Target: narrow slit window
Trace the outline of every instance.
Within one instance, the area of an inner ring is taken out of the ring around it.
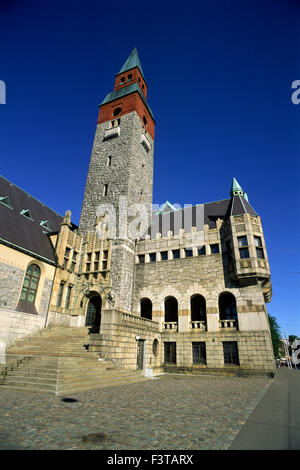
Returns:
[[[103,196],[107,196],[108,190],[108,184],[105,184],[104,187],[103,192]]]

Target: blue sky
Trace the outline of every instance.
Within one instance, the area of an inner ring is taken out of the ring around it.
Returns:
[[[6,105],[0,105],[0,144],[1,174],[61,214],[70,208],[73,222],[78,223],[98,112],[98,105],[113,88],[115,77],[135,45],[138,49],[148,86],[148,100],[156,121],[154,188],[153,202],[161,204],[166,200],[182,205],[207,202],[227,198],[233,175],[248,194],[250,202],[262,218],[273,282],[273,300],[268,306],[269,313],[276,317],[284,332],[300,336],[299,195],[299,158],[300,106],[292,103],[292,81],[300,79],[300,27],[300,3],[296,0],[216,0],[181,3],[166,1],[143,2],[54,0],[1,0],[0,5],[0,42],[1,46],[0,79],[6,83]]]

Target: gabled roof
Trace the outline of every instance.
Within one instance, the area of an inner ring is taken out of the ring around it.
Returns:
[[[135,67],[138,67],[144,79],[145,79],[142,68],[138,53],[136,47],[135,47],[126,61],[120,71],[119,74],[123,73]]]
[[[50,238],[46,236],[45,232],[50,233],[40,223],[46,221],[54,232],[60,230],[60,225],[64,218],[41,202],[0,175],[0,195],[3,197],[8,197],[10,202],[10,207],[0,203],[0,242],[14,248],[32,255],[34,257],[40,258],[52,264],[56,262]],[[29,211],[31,218],[25,215]]]

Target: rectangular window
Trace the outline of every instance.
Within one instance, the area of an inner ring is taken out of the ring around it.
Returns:
[[[173,255],[173,259],[177,259],[180,258],[180,250],[178,249],[179,250],[174,250],[172,251]]]
[[[106,270],[107,268],[107,261],[105,260],[106,261],[102,261],[102,270]]]
[[[104,250],[103,253],[103,260],[107,260],[108,256],[108,250]]]
[[[74,272],[75,270],[76,263],[74,262],[72,262],[71,265],[71,272]]]
[[[73,261],[76,262],[77,258],[77,254],[78,254],[75,250],[73,253]]]
[[[185,249],[185,257],[192,257],[193,255],[193,250],[191,249]]]
[[[150,262],[155,262],[156,260],[156,253],[151,253],[149,254],[150,258]]]
[[[205,255],[206,255],[206,248],[204,244],[202,247],[198,247],[197,252],[198,250],[198,256]]]
[[[69,309],[67,308],[69,308],[71,295],[72,287],[70,286],[68,286],[66,297],[65,308]]]
[[[206,351],[205,342],[193,342],[192,344],[193,360],[193,364],[206,364]]]
[[[254,236],[254,243],[256,247],[262,247],[262,242],[261,238],[262,237]]]
[[[56,305],[58,308],[61,304],[63,294],[64,284],[62,283],[60,283],[57,297]]]
[[[89,253],[87,253],[86,257],[87,255],[87,261],[90,262],[91,260],[91,255],[92,255],[90,251]]]
[[[98,271],[99,267],[99,262],[94,262],[94,271]]]
[[[219,244],[212,244],[211,246],[210,244],[211,250],[211,254],[215,254],[219,253]]]
[[[64,258],[63,268],[66,269],[67,267],[68,262],[68,258]]]
[[[223,342],[224,363],[224,364],[229,365],[239,365],[239,361],[238,350],[237,342]]]
[[[164,345],[164,362],[167,364],[176,364],[176,342],[165,342]]]
[[[248,243],[247,236],[239,236],[241,237],[237,237],[238,242],[238,246],[241,247],[249,246],[248,245]]]
[[[169,252],[165,251],[160,253],[161,255],[161,260],[168,260],[168,253]]]
[[[138,255],[139,262],[140,264],[144,264],[145,262],[145,256],[143,253],[142,255]]]
[[[239,250],[240,254],[240,258],[243,259],[248,258],[250,257],[248,248],[247,247],[245,248],[240,248]]]
[[[68,257],[69,257],[71,249],[67,247],[65,250],[65,255],[63,256]]]
[[[260,248],[256,247],[256,250],[257,258],[264,259],[264,253],[262,248]]]
[[[95,261],[99,261],[100,253],[98,250],[96,253],[95,251]]]
[[[90,271],[91,264],[90,263],[86,263],[86,270],[87,272]]]

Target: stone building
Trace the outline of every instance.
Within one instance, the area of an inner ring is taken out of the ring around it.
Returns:
[[[265,374],[274,373],[274,360],[266,305],[271,299],[270,269],[260,217],[249,203],[247,195],[234,177],[228,199],[178,209],[168,202],[152,212],[153,168],[155,121],[147,100],[147,83],[135,48],[115,78],[115,87],[101,103],[84,196],[79,226],[73,225],[69,210],[63,218],[11,183],[1,178],[0,197],[1,225],[0,329],[1,339],[8,342],[29,332],[54,325],[89,328],[89,350],[98,352],[102,358],[117,361],[124,367],[144,369],[149,373],[162,370],[183,372]]]

